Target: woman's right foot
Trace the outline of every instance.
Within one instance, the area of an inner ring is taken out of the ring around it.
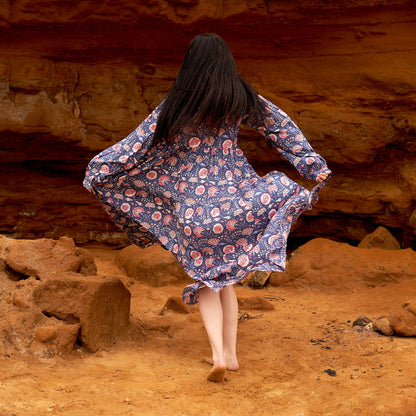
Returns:
[[[234,359],[230,359],[226,360],[227,366],[226,365],[227,370],[231,371],[235,371],[239,370],[239,364],[236,358]]]

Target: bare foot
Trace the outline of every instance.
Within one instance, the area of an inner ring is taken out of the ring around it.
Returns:
[[[237,360],[226,360],[227,364],[227,370],[232,371],[238,371],[239,369],[239,364]]]
[[[212,382],[223,382],[224,380],[225,373],[226,369],[225,366],[219,366],[215,367],[215,365],[211,370],[207,377],[208,380]]]
[[[226,367],[226,370],[231,371],[235,371],[239,370],[239,365],[237,361],[235,362],[229,362]],[[213,365],[214,363],[212,358],[206,357],[201,362]]]

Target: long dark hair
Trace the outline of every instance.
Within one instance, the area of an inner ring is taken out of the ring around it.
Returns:
[[[166,97],[159,116],[153,140],[157,143],[164,140],[170,144],[175,142],[175,136],[188,127],[193,132],[203,121],[214,131],[229,123],[234,123],[241,117],[247,116],[259,120],[264,113],[264,107],[260,101],[254,88],[241,78],[237,73],[237,68],[233,57],[225,41],[219,35],[207,33],[195,37],[189,47],[176,80]]]

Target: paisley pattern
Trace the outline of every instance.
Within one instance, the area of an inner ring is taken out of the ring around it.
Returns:
[[[203,124],[193,135],[182,133],[174,145],[160,144],[152,146],[153,135],[163,101],[130,136],[95,156],[87,168],[84,186],[95,194],[113,220],[136,245],[143,247],[159,243],[171,251],[194,282],[183,290],[183,301],[192,304],[198,302],[198,290],[205,285],[215,291],[244,279],[252,270],[270,270],[285,271],[286,243],[290,228],[299,215],[317,201],[317,192],[325,183],[319,184],[310,192],[280,172],[274,171],[262,177],[255,172],[237,144],[240,122],[220,130],[213,136]],[[261,125],[249,125],[262,133],[266,138],[304,177],[315,180],[319,173],[329,172],[325,160],[314,151],[301,132],[285,113],[261,96],[266,105],[266,117]]]

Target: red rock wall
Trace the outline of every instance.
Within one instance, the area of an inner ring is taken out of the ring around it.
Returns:
[[[326,157],[335,175],[322,194],[320,206],[299,221],[293,232],[293,237],[328,236],[357,241],[380,224],[389,227],[404,246],[415,246],[416,212],[416,8],[414,0],[271,1],[267,0],[180,0],[143,2],[115,1],[86,1],[80,2],[15,0],[0,3],[0,202],[2,206],[0,233],[25,238],[71,236],[79,243],[90,241],[118,242],[122,237],[93,198],[81,186],[84,167],[94,154],[127,135],[163,97],[173,81],[190,40],[199,32],[214,31],[224,37],[234,54],[241,74],[264,95],[279,105],[297,122],[316,149]],[[241,145],[259,172],[283,168],[294,180],[299,177],[262,141],[246,130],[241,136]]]

